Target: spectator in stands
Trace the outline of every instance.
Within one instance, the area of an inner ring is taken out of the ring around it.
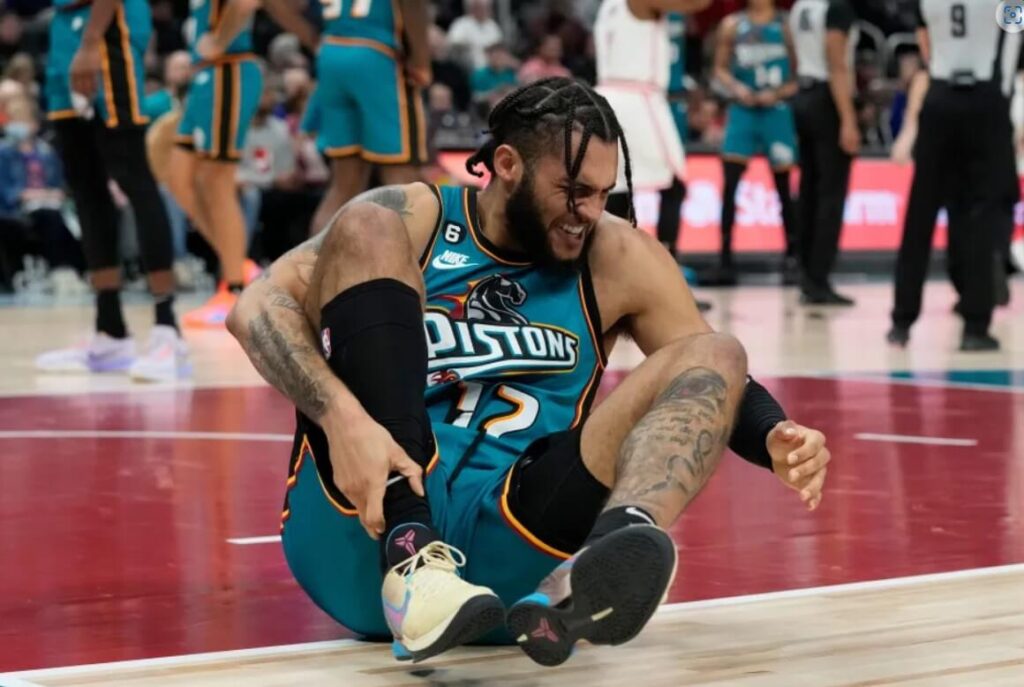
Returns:
[[[902,128],[910,84],[915,74],[924,67],[919,53],[915,51],[908,51],[900,55],[898,59],[898,88],[894,94],[891,105],[889,122],[891,134],[894,138],[898,136]]]
[[[272,40],[267,52],[267,58],[271,69],[281,72],[288,68],[304,66],[306,59],[302,52],[301,44],[297,36],[289,33],[281,33]]]
[[[257,227],[263,195],[276,188],[286,192],[297,188],[295,153],[288,124],[273,116],[273,109],[283,97],[283,81],[271,73],[266,78],[262,95],[248,133],[237,176],[250,246]]]
[[[278,106],[278,111],[283,113],[283,117],[287,122],[291,130],[296,130],[314,86],[309,70],[303,67],[289,67],[282,72],[282,81],[283,99]]]
[[[503,43],[498,42],[489,46],[486,50],[487,63],[473,72],[471,79],[472,98],[481,116],[485,117],[495,103],[517,85],[517,73],[518,63]]]
[[[71,268],[81,273],[85,268],[81,248],[66,226],[60,211],[64,201],[63,176],[60,160],[50,145],[38,138],[39,120],[35,103],[25,96],[9,103],[7,107],[8,119],[5,129],[5,137],[0,146],[0,278],[9,289],[11,276],[25,254],[40,254],[52,269]]]
[[[493,18],[491,0],[467,0],[467,14],[456,19],[450,26],[447,37],[447,41],[452,57],[461,63],[470,72],[485,66],[488,61],[485,52],[487,47],[503,40],[502,29]]]
[[[3,71],[3,80],[10,80],[21,84],[26,94],[36,101],[39,96],[39,85],[37,79],[35,62],[29,54],[20,52],[13,55],[7,63]]]
[[[191,57],[187,51],[179,50],[168,55],[164,61],[162,87],[146,95],[143,104],[143,113],[153,121],[176,108],[187,91],[191,74]]]
[[[557,34],[548,34],[540,42],[532,57],[525,62],[519,70],[518,76],[520,84],[527,84],[544,78],[555,77],[571,77],[571,73],[562,63],[562,40]]]
[[[0,130],[7,123],[7,107],[12,102],[28,96],[20,83],[10,80],[4,80],[0,79]]]
[[[461,111],[467,111],[471,100],[471,93],[466,71],[461,65],[450,58],[448,46],[443,30],[436,26],[430,26],[428,30],[428,39],[431,51],[431,65],[434,83],[444,84],[451,90],[455,108]]]
[[[23,24],[18,15],[12,12],[3,12],[0,16],[0,69],[5,68],[8,61],[21,50],[21,46],[24,29]]]

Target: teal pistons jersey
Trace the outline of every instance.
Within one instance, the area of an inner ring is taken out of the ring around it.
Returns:
[[[776,13],[772,20],[763,24],[758,24],[751,21],[745,12],[740,14],[735,37],[732,70],[736,79],[754,91],[778,87],[789,80],[792,68],[790,62],[785,40],[784,24],[786,20],[782,13]]]
[[[402,48],[403,23],[398,3],[390,0],[321,0],[324,35],[330,38],[341,39],[355,45],[377,44],[394,53]]]
[[[196,52],[196,47],[200,38],[207,33],[215,30],[229,0],[189,0],[190,13],[185,25],[184,31],[194,62],[202,60]],[[246,26],[232,41],[225,51],[226,55],[250,53],[253,49],[252,20],[251,16]]]
[[[566,270],[538,267],[521,255],[495,246],[482,234],[477,216],[475,188],[441,187],[437,190],[442,208],[435,232],[421,259],[427,294],[425,324],[428,352],[427,406],[433,424],[444,423],[464,437],[472,433],[492,445],[497,439],[506,451],[518,454],[537,438],[577,426],[585,417],[596,393],[604,363],[600,325],[588,267]]]

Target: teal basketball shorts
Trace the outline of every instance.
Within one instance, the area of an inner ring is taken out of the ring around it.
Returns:
[[[534,591],[542,579],[580,547],[607,499],[608,489],[591,476],[583,464],[579,449],[581,430],[575,429],[543,437],[519,455],[494,437],[443,423],[434,423],[435,452],[426,469],[425,484],[434,522],[446,542],[466,553],[467,566],[460,571],[468,581],[492,588],[507,606]],[[367,638],[390,639],[381,604],[380,544],[367,536],[351,503],[335,488],[326,437],[316,425],[301,417],[293,445],[282,524],[284,553],[295,578],[314,602],[339,623]],[[509,643],[510,639],[504,629],[485,638],[487,643]]]
[[[190,85],[176,139],[177,145],[193,151],[201,158],[222,161],[236,162],[240,160],[249,126],[258,106],[262,93],[262,73],[257,61],[251,54],[225,55],[196,73]]]
[[[789,167],[797,163],[797,147],[795,126],[791,109],[787,104],[782,103],[770,108],[750,108],[735,103],[730,105],[727,111],[727,121],[721,151],[722,157],[746,160],[759,154],[767,157],[772,167],[778,169]]]

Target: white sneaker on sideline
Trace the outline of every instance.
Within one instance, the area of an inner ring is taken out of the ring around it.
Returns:
[[[88,373],[121,372],[129,369],[135,360],[136,350],[134,341],[130,338],[118,339],[111,337],[104,333],[94,333],[70,347],[46,352],[35,358],[35,369],[45,372],[58,373]]]
[[[164,382],[187,378],[191,375],[192,370],[186,343],[174,328],[166,325],[154,325],[142,353],[130,367],[129,373],[133,380],[145,382]]]

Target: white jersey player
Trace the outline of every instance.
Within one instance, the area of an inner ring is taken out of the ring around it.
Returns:
[[[706,8],[711,0],[603,0],[595,21],[594,37],[597,60],[597,90],[608,99],[621,123],[630,151],[634,189],[657,191],[670,187],[674,178],[683,179],[685,160],[683,148],[666,96],[670,68],[671,48],[666,18],[668,12],[692,13]],[[625,191],[624,170],[621,163],[617,191]]]

